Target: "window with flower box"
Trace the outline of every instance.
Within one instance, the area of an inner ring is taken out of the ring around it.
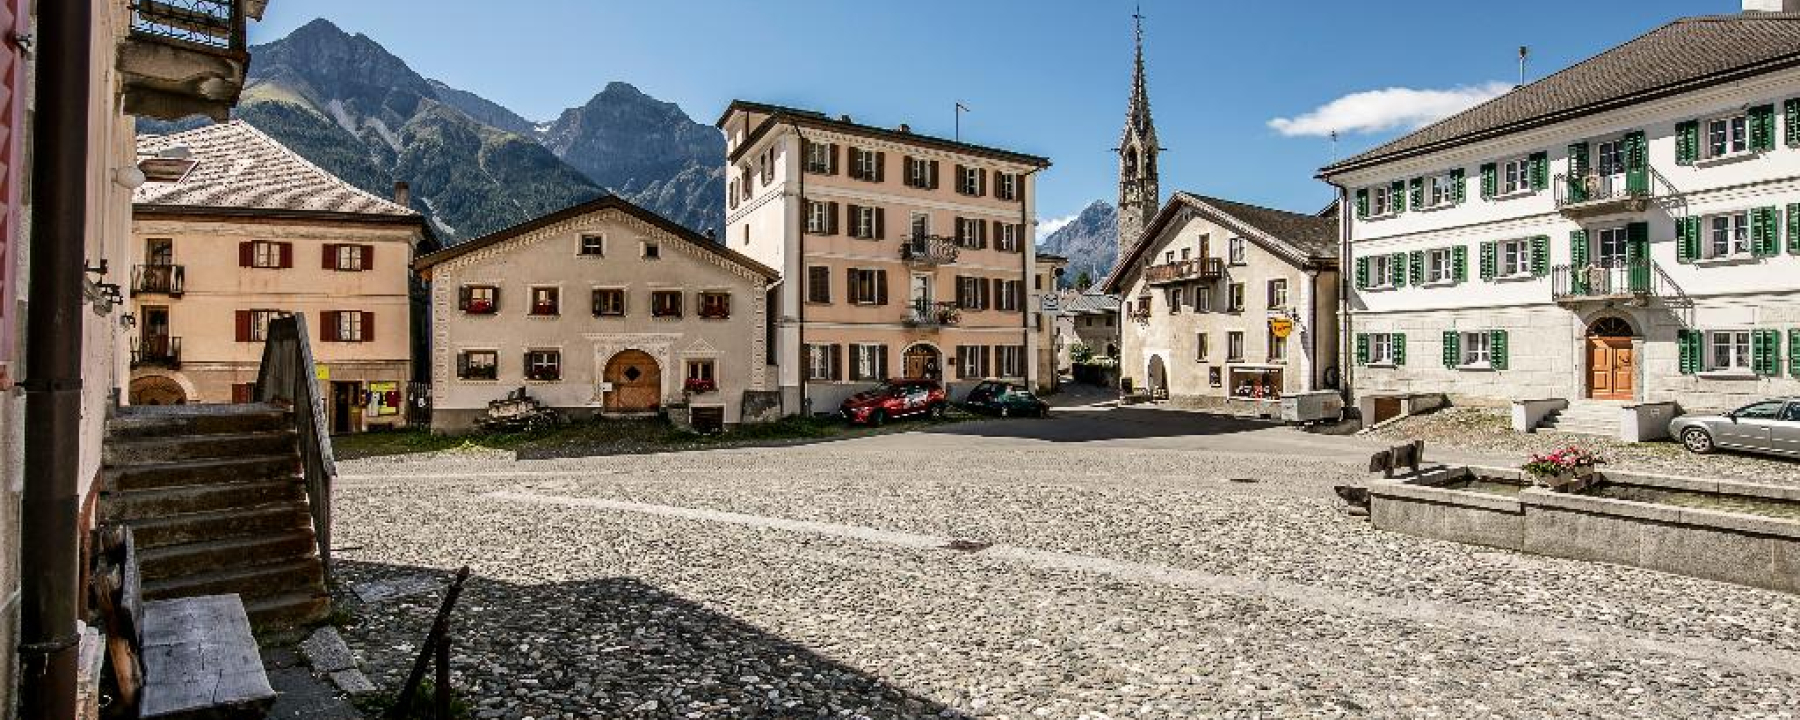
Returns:
[[[559,315],[559,304],[560,292],[558,288],[552,287],[532,287],[530,293],[531,302],[530,314],[534,316],[554,316]]]
[[[526,380],[540,382],[561,380],[560,350],[530,350],[525,353],[524,362]]]
[[[593,314],[597,317],[617,317],[624,316],[626,312],[626,290],[617,288],[602,288],[593,290]]]
[[[682,318],[683,306],[683,293],[679,291],[654,291],[651,295],[651,304],[652,316],[658,318]]]
[[[699,317],[706,319],[726,319],[730,317],[731,310],[730,305],[731,296],[728,292],[718,291],[706,291],[699,294]]]
[[[464,350],[457,355],[457,378],[465,380],[485,380],[489,381],[497,379],[497,351],[491,350]]]
[[[694,393],[711,392],[717,389],[716,367],[714,359],[688,359],[686,363],[686,377],[684,383],[684,390]]]
[[[496,313],[499,307],[499,289],[494,286],[480,285],[462,286],[459,295],[459,302],[458,309],[466,314],[473,315],[490,315]]]

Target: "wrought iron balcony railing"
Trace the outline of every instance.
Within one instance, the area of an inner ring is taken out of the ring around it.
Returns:
[[[140,337],[132,352],[132,367],[164,367],[172,369],[179,368],[181,363],[181,338],[162,335],[146,335]]]
[[[247,21],[260,18],[267,0],[127,0],[131,14],[129,35],[120,45],[117,62],[123,84],[126,113],[170,120],[201,113],[223,122],[237,103],[246,80],[249,59]]]
[[[1661,294],[1660,270],[1653,261],[1646,258],[1598,261],[1579,265],[1559,265],[1552,268],[1552,296],[1556,301],[1566,303],[1615,300],[1631,300],[1641,302]]]
[[[132,33],[183,43],[201,48],[240,54],[247,50],[246,15],[241,0],[132,0]]]
[[[960,321],[960,309],[955,302],[937,302],[922,300],[916,300],[908,304],[902,323],[909,327],[933,328],[957,325]]]
[[[131,291],[134,296],[142,293],[167,295],[171,297],[179,297],[184,294],[184,266],[168,264],[135,265],[133,272]]]
[[[1152,266],[1146,269],[1146,281],[1150,284],[1155,285],[1191,281],[1215,281],[1224,275],[1224,264],[1221,258],[1201,258],[1197,259],[1180,260]]]
[[[1643,170],[1616,174],[1556,175],[1554,184],[1556,206],[1560,212],[1571,217],[1614,212],[1622,210],[1637,212],[1647,209],[1650,200],[1672,194],[1671,188],[1654,168],[1646,166]]]
[[[940,265],[954,263],[959,256],[959,248],[953,239],[935,235],[925,236],[914,235],[904,239],[901,248],[901,258],[907,262],[917,265]]]

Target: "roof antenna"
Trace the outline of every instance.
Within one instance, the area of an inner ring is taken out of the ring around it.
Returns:
[[[960,142],[960,118],[962,113],[972,111],[959,100],[955,102],[955,106],[954,110],[955,116],[955,133],[954,137],[957,142]]]
[[[1334,129],[1330,131],[1329,135],[1330,143],[1330,162],[1335,163],[1338,158],[1338,131]]]
[[[1522,87],[1525,83],[1526,66],[1528,58],[1529,50],[1527,46],[1521,45],[1518,50],[1518,85],[1515,87]]]

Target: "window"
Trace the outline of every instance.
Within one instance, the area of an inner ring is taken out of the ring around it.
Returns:
[[[1268,334],[1267,340],[1268,346],[1268,360],[1271,362],[1283,362],[1286,360],[1287,338],[1278,336],[1271,330]]]
[[[1749,148],[1749,138],[1746,114],[1712,119],[1706,122],[1706,158],[1726,157],[1747,152]]]
[[[1391,191],[1391,187],[1383,185],[1367,189],[1368,199],[1368,217],[1380,217],[1390,214],[1393,210]]]
[[[469,315],[485,315],[497,313],[498,308],[498,288],[493,286],[464,286],[461,291],[459,301],[459,309]]]
[[[1425,278],[1427,283],[1445,283],[1452,282],[1454,278],[1453,255],[1451,248],[1440,248],[1425,251]]]
[[[1229,262],[1235,265],[1240,265],[1246,263],[1246,250],[1245,239],[1241,237],[1233,237],[1228,240]]]
[[[1751,354],[1751,332],[1746,330],[1734,330],[1730,331],[1708,331],[1707,342],[1710,349],[1707,369],[1713,371],[1733,371],[1750,372],[1752,367]]]
[[[690,390],[699,391],[715,390],[717,381],[715,363],[714,359],[688,359],[686,363],[686,381],[684,387]]]
[[[1378,289],[1394,287],[1393,282],[1394,256],[1386,254],[1367,256],[1369,288]]]
[[[1187,260],[1191,259],[1191,248],[1185,247],[1180,249],[1180,256],[1181,260]]]
[[[997,224],[998,234],[995,245],[998,250],[1009,252],[1016,252],[1020,250],[1020,225],[1005,223]]]
[[[1596,263],[1604,267],[1621,267],[1627,256],[1628,240],[1627,227],[1602,228],[1594,232],[1594,249],[1593,258]]]
[[[1228,290],[1228,303],[1227,312],[1240,312],[1244,310],[1245,296],[1244,283],[1234,283],[1229,285]]]
[[[983,220],[975,218],[958,218],[958,244],[970,249],[980,249],[986,246],[985,238],[987,223]]]
[[[531,292],[531,305],[530,314],[536,316],[554,316],[559,314],[559,304],[560,292],[558,288],[552,287],[532,287]]]
[[[924,159],[908,157],[906,161],[906,171],[905,184],[910,187],[927,189],[936,188],[934,167],[936,162]]]
[[[1387,333],[1374,333],[1368,335],[1368,365],[1392,365],[1396,363],[1394,351],[1394,335]]]
[[[260,309],[248,311],[248,340],[255,342],[266,341],[268,327],[271,320],[287,316],[289,313],[279,310]]]
[[[497,351],[491,350],[465,350],[458,354],[458,378],[465,380],[497,380]]]
[[[961,194],[978,196],[984,194],[983,182],[985,178],[985,171],[979,168],[971,167],[960,167],[961,171],[958,190]]]
[[[1464,367],[1489,367],[1492,361],[1491,344],[1492,334],[1487,332],[1462,332],[1460,336],[1461,353],[1460,364]]]
[[[580,239],[580,254],[586,256],[592,256],[599,257],[604,255],[604,236],[595,234],[583,234]]]
[[[1167,300],[1168,310],[1169,314],[1178,314],[1182,306],[1185,302],[1184,289],[1180,287],[1175,287],[1168,290]]]
[[[995,374],[1001,377],[1021,377],[1025,376],[1024,347],[1014,345],[1003,345],[993,347]]]
[[[726,319],[730,317],[730,304],[731,297],[728,292],[720,291],[706,291],[699,294],[699,317],[706,319]]]
[[[1202,362],[1207,359],[1209,348],[1209,338],[1206,332],[1202,331],[1196,333],[1195,338],[1195,361]]]
[[[1173,263],[1175,259],[1175,253],[1173,250],[1165,251],[1165,263]]]
[[[1241,362],[1244,358],[1244,332],[1240,331],[1227,331],[1227,338],[1228,343],[1227,350],[1227,362]]]
[[[850,352],[850,379],[858,381],[878,381],[888,378],[887,363],[887,346],[876,344],[854,344],[849,346]]]
[[[1626,165],[1625,158],[1625,148],[1623,139],[1600,142],[1597,147],[1597,157],[1595,165],[1596,172],[1603,177],[1624,174]]]
[[[1272,309],[1288,307],[1288,285],[1286,279],[1275,279],[1268,282],[1268,307]]]
[[[852,224],[852,235],[857,238],[870,239],[878,238],[881,233],[880,210],[874,207],[858,206],[850,206],[852,210],[850,220]]]
[[[775,178],[776,155],[776,147],[772,144],[762,152],[759,164],[759,179],[764,186],[771,184]]]
[[[910,221],[911,232],[913,238],[925,238],[930,236],[930,218],[929,214],[916,212],[911,214]]]
[[[1431,176],[1426,179],[1425,195],[1424,199],[1428,207],[1441,207],[1455,204],[1456,177],[1447,173],[1442,175]]]
[[[1509,277],[1528,276],[1532,273],[1530,248],[1527,240],[1523,239],[1500,241],[1498,247],[1499,264],[1498,273],[1499,277]]]
[[[884,154],[871,150],[864,150],[852,148],[850,152],[852,161],[851,178],[879,182],[882,178],[881,160]]]
[[[365,313],[360,311],[339,311],[334,313],[327,313],[335,317],[335,335],[332,336],[335,341],[342,342],[363,342],[365,338]]]
[[[830,208],[826,203],[807,201],[807,234],[830,234]]]
[[[808,344],[807,349],[807,380],[831,380],[834,373],[835,367],[832,361],[832,352],[833,346],[818,344]]]
[[[1765,420],[1774,419],[1782,414],[1782,401],[1765,401],[1738,408],[1732,413],[1735,417],[1745,419],[1760,419]],[[1790,410],[1786,413],[1786,417],[1792,417],[1794,413]]]
[[[1004,173],[996,173],[996,195],[999,199],[1008,200],[1016,200],[1019,196],[1019,186],[1020,176],[1016,174]]]
[[[660,247],[658,243],[646,241],[642,245],[642,249],[641,258],[648,260],[655,260],[660,259]]]
[[[651,293],[651,308],[653,317],[664,318],[681,318],[683,308],[683,293],[679,291],[666,291],[655,291]]]
[[[808,142],[806,150],[806,172],[814,174],[829,174],[833,171],[832,162],[835,146],[829,144]]]
[[[1209,377],[1209,386],[1216,388],[1222,387],[1223,384],[1221,368],[1214,366],[1209,368],[1208,379]]]
[[[1499,192],[1504,195],[1523,192],[1530,190],[1530,163],[1528,158],[1514,158],[1501,164],[1499,180]]]
[[[858,268],[850,270],[848,276],[849,287],[848,292],[850,302],[856,304],[883,304],[885,300],[885,290],[883,286],[885,279],[885,271]]]
[[[524,360],[526,380],[535,381],[556,381],[561,379],[560,366],[560,350],[532,350],[526,352]]]
[[[249,244],[251,259],[250,267],[259,268],[279,268],[288,267],[290,263],[284,262],[284,256],[290,252],[288,243],[282,243],[266,241],[254,241]]]
[[[1020,310],[1023,303],[1023,281],[1013,280],[997,281],[997,290],[994,306],[996,310],[1016,312]]]
[[[331,260],[329,267],[338,271],[364,271],[370,268],[369,256],[372,252],[372,247],[365,245],[343,244],[326,245]]]
[[[593,290],[593,314],[598,317],[613,317],[625,315],[626,292],[622,289],[608,289],[604,288]]]
[[[1730,213],[1707,217],[1708,239],[1706,247],[1706,258],[1726,258],[1751,255],[1751,251],[1749,211]]]
[[[807,301],[811,303],[827,304],[831,303],[830,268],[825,266],[808,266],[807,289]]]
[[[169,238],[151,238],[146,241],[146,264],[159,267],[166,267],[173,264],[172,249],[173,240]]]

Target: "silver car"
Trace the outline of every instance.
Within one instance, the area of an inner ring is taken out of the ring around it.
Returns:
[[[1696,453],[1709,453],[1720,448],[1800,457],[1800,398],[1789,397],[1759,401],[1722,414],[1712,415],[1684,415],[1671,420],[1669,432],[1689,450]]]

